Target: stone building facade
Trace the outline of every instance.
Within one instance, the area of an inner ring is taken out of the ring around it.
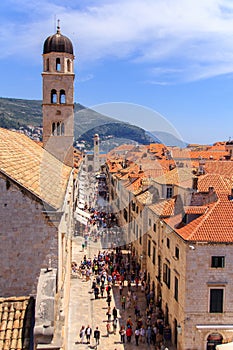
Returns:
[[[1,195],[0,199],[1,243],[1,258],[2,262],[1,267],[0,290],[0,294],[5,297],[9,296],[36,295],[37,289],[37,285],[40,269],[58,265],[58,243],[57,228],[51,224],[49,219],[44,212],[44,207],[42,202],[23,187],[8,177],[0,174],[0,189]]]
[[[24,135],[0,128],[0,187],[1,195],[0,199],[1,241],[0,250],[1,258],[1,268],[0,289],[1,297],[15,297],[31,296],[36,300],[35,321],[35,332],[34,345],[36,349],[40,343],[49,344],[53,341],[58,350],[65,345],[68,317],[69,288],[71,257],[71,239],[73,232],[73,203],[74,181],[73,170],[62,163],[36,143]],[[43,279],[43,283],[39,282]]]
[[[73,144],[74,130],[73,113],[74,105],[73,101],[74,59],[72,42],[62,34],[58,25],[57,33],[45,39],[43,54],[43,125],[44,129],[43,142],[43,147],[22,134],[0,128],[0,217],[1,223],[0,234],[1,238],[0,251],[1,260],[0,267],[0,297],[20,297],[29,296],[35,298],[35,306],[34,349],[65,349],[66,345],[68,325],[68,312],[71,260],[74,208],[75,178],[73,166]]]
[[[146,273],[148,286],[155,291],[156,302],[162,310],[165,329],[175,349],[180,350],[213,350],[218,344],[231,342],[233,329],[232,314],[232,249],[233,241],[232,230],[233,224],[232,177],[233,163],[228,161],[205,162],[204,174],[196,174],[188,169],[180,170],[174,169],[160,177],[150,180],[147,187],[141,185],[146,181],[138,181],[141,175],[134,172],[135,179],[130,183],[123,180],[130,177],[133,166],[129,166],[126,170],[119,166],[120,162],[113,159],[107,161],[111,197],[115,203],[122,198],[129,198],[128,202],[124,206],[126,214],[119,210],[119,215],[123,220],[124,226],[128,224],[131,241],[130,247]]]

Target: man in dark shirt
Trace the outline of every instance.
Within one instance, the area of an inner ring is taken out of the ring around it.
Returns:
[[[94,336],[96,343],[96,345],[99,345],[100,333],[99,329],[98,328],[97,326],[94,332]]]

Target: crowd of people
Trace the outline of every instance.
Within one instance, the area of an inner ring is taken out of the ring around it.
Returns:
[[[150,290],[149,285],[146,280],[146,274],[142,271],[139,263],[131,252],[124,253],[120,247],[116,247],[116,249],[112,250],[99,251],[92,259],[84,255],[79,267],[81,279],[88,282],[91,277],[91,293],[93,293],[95,300],[102,298],[106,299],[106,335],[108,338],[112,334],[119,334],[119,341],[123,344],[133,344],[138,347],[141,344],[146,344],[156,349],[165,349],[163,340],[164,324],[164,317],[160,307],[160,300],[156,302],[154,290]],[[93,331],[88,328],[83,326],[80,332],[81,343],[86,338],[88,345]],[[100,332],[97,328],[93,334],[97,346],[100,338]],[[144,300],[143,307],[141,300]]]
[[[111,213],[103,208],[99,209],[91,208],[84,208],[90,213],[90,217],[87,227],[87,231],[84,237],[85,240],[82,246],[83,252],[87,246],[87,241],[92,238],[94,242],[100,239],[102,247],[107,247],[106,250],[100,251],[91,259],[84,254],[83,259],[78,267],[76,263],[72,263],[72,271],[78,272],[83,281],[89,281],[91,277],[91,291],[94,295],[94,302],[100,298],[106,298],[106,321],[106,334],[101,336],[109,337],[113,334],[115,335],[119,334],[119,341],[123,344],[132,344],[136,346],[145,345],[157,350],[168,350],[164,344],[164,318],[161,308],[161,301],[158,297],[155,300],[155,291],[150,289],[150,285],[147,281],[146,273],[142,270],[139,262],[131,251],[124,251],[120,248],[125,245],[123,237],[123,233],[117,225],[117,218],[114,213]],[[86,343],[90,345],[90,339],[92,335],[92,330],[89,325],[86,327],[82,326],[80,330],[80,342],[83,343],[86,336]],[[93,335],[95,342],[96,348],[100,341],[100,331],[97,325]],[[100,183],[102,187],[104,183],[101,179]],[[103,193],[107,193],[105,188]]]

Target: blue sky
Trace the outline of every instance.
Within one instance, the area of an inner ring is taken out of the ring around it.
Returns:
[[[0,9],[0,74],[1,78],[0,96],[29,99],[42,99],[42,52],[44,40],[56,31],[56,19],[60,19],[61,32],[72,40],[75,52],[75,101],[89,107],[116,102],[139,105],[146,109],[157,111],[177,132],[186,141],[193,143],[210,143],[227,140],[233,136],[232,120],[233,108],[233,0],[81,0],[77,1],[19,0],[1,0]],[[127,120],[152,131],[157,127],[152,116],[138,115],[136,112],[135,117],[131,115]]]

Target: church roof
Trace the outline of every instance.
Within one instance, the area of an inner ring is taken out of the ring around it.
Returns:
[[[61,34],[59,25],[57,28],[57,32],[53,35],[50,36],[45,40],[43,50],[43,54],[46,54],[52,52],[57,52],[68,53],[73,55],[73,46],[71,40],[67,37]]]
[[[71,169],[71,168],[65,165],[35,142],[23,134],[16,132],[0,128],[0,173],[2,173],[26,189],[47,204],[57,210],[60,208],[63,202]]]

